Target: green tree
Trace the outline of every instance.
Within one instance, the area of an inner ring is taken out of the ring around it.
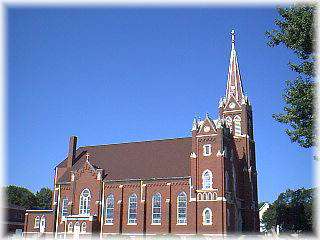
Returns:
[[[53,194],[52,190],[48,188],[42,188],[41,190],[37,192],[35,196],[36,196],[37,202],[37,207],[40,209],[51,209],[52,198],[52,194]]]
[[[313,129],[314,112],[313,109],[313,98],[315,90],[315,84],[313,79],[315,75],[314,65],[315,61],[315,52],[314,47],[315,43],[314,28],[314,15],[315,7],[311,5],[294,5],[287,8],[278,8],[280,19],[275,19],[275,25],[279,28],[266,32],[269,39],[268,44],[272,47],[283,44],[294,52],[297,57],[297,63],[289,62],[290,68],[298,74],[297,79],[286,81],[286,88],[283,96],[286,104],[282,113],[272,115],[279,122],[284,123],[290,126],[285,131],[293,142],[297,142],[300,146],[308,148],[314,145],[314,139],[315,135]]]
[[[8,185],[10,186],[7,186],[5,190],[6,190],[7,200],[9,204],[12,204],[17,205],[23,207],[27,209],[33,209],[36,205],[37,200],[34,194],[29,190],[25,188],[17,186],[12,185]]]
[[[268,209],[263,215],[262,222],[267,230],[274,228],[279,224],[281,231],[286,232],[312,232],[312,216],[313,194],[314,189],[306,189],[302,188],[297,190],[292,190],[288,189],[287,191],[280,194],[277,199]]]

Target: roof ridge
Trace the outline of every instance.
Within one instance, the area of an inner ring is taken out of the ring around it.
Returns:
[[[137,143],[152,142],[163,141],[184,139],[190,138],[192,137],[178,137],[176,138],[160,139],[151,140],[139,141],[128,142],[116,143],[105,144],[95,145],[80,146],[78,149],[82,148],[91,147],[105,146],[116,145],[126,144]]]

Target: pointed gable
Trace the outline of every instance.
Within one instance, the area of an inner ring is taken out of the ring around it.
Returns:
[[[217,131],[216,125],[215,125],[214,121],[210,118],[208,114],[206,114],[206,116],[204,120],[202,121],[199,129],[198,134],[203,135],[215,134]]]

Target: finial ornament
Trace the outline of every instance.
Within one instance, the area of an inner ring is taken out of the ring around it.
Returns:
[[[88,162],[90,154],[87,152],[86,155],[86,159]]]

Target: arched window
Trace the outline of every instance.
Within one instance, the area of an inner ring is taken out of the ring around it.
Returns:
[[[131,194],[133,195],[130,195],[128,203],[129,207],[128,205],[128,224],[136,224],[137,222],[137,195],[135,194]]]
[[[235,133],[236,136],[240,136],[241,134],[241,119],[238,115],[234,117]]]
[[[217,200],[217,193],[215,191],[213,194],[213,200]]]
[[[178,194],[177,201],[177,223],[180,224],[186,224],[187,222],[187,194],[185,192],[181,192]]]
[[[200,202],[202,199],[202,193],[197,193],[197,198]]]
[[[231,132],[232,130],[232,119],[229,115],[227,118],[226,116],[226,124],[230,129]]]
[[[84,233],[86,232],[86,222],[83,222],[81,225],[81,232]]]
[[[89,215],[90,213],[90,205],[91,195],[89,189],[84,189],[81,194],[80,196],[80,200],[79,213],[81,215]]]
[[[113,194],[109,194],[106,199],[106,217],[105,222],[108,223],[113,223],[114,221],[114,196]]]
[[[208,194],[208,200],[212,200],[213,199],[212,194],[210,191]]]
[[[80,223],[77,221],[74,225],[74,232],[75,234],[79,234],[80,230]]]
[[[210,208],[205,208],[203,211],[202,216],[203,214],[203,225],[212,225],[212,212]]]
[[[153,195],[152,200],[152,224],[161,224],[161,194],[159,193],[157,193]]]
[[[73,226],[72,222],[69,222],[68,227],[68,231],[69,233],[73,232]]]
[[[68,213],[68,201],[67,197],[64,197],[62,201],[62,205],[61,212],[62,216],[66,216]]]
[[[38,215],[34,220],[34,228],[39,228],[40,224],[40,218]]]
[[[202,175],[202,183],[203,187],[201,188],[206,189],[211,189],[212,187],[212,172],[209,170],[205,170]]]
[[[41,218],[40,225],[40,232],[44,232],[45,231],[46,221],[44,214]]]

